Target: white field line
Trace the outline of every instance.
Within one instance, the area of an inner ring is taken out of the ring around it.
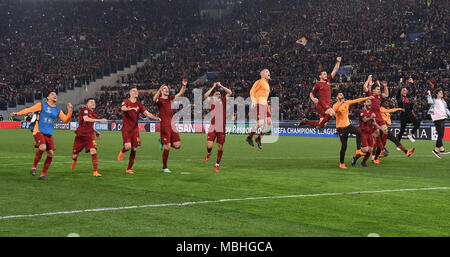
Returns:
[[[185,206],[202,204],[219,203],[227,202],[246,201],[256,200],[275,199],[298,198],[322,197],[325,196],[340,196],[349,195],[366,194],[389,193],[398,192],[421,191],[446,190],[450,190],[450,187],[431,187],[429,188],[422,188],[400,189],[377,190],[373,191],[346,192],[336,193],[305,194],[299,195],[270,196],[260,197],[255,197],[241,198],[231,199],[211,200],[199,201],[176,203],[154,204],[135,206],[116,207],[91,209],[79,210],[52,212],[33,214],[16,215],[4,216],[0,216],[0,220],[3,220],[17,218],[25,218],[41,216],[46,216],[83,213],[113,211],[135,209],[149,208],[164,207],[179,206],[180,207]]]

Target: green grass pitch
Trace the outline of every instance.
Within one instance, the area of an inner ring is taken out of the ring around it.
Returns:
[[[172,174],[161,174],[161,154],[155,133],[141,133],[142,146],[138,151],[134,167],[135,175],[125,174],[128,158],[127,152],[122,163],[115,161],[122,144],[120,132],[103,132],[98,144],[99,168],[102,178],[93,178],[90,155],[82,153],[75,171],[70,171],[71,153],[74,136],[73,131],[55,131],[54,138],[57,150],[48,174],[50,181],[40,181],[29,174],[35,151],[31,133],[27,130],[0,130],[0,236],[66,236],[73,232],[83,236],[206,236],[350,236],[365,237],[372,232],[383,236],[450,236],[450,189],[378,192],[386,190],[450,187],[450,155],[437,160],[431,153],[434,141],[415,141],[416,152],[409,159],[397,151],[392,143],[387,142],[391,155],[378,166],[350,167],[350,161],[355,149],[354,139],[350,139],[346,159],[348,170],[338,170],[340,144],[338,138],[317,138],[281,137],[277,143],[263,145],[263,150],[249,147],[244,136],[229,135],[226,139],[220,174],[214,171],[215,151],[209,163],[204,162],[206,135],[181,134],[182,149],[170,151],[169,164]],[[151,207],[27,217],[3,218],[9,216],[143,205],[155,205]],[[252,199],[216,202],[222,199],[242,199],[256,197],[275,197],[297,195],[297,197]],[[210,201],[179,206],[169,204]],[[339,193],[377,191],[372,193],[344,194]],[[39,174],[45,158],[45,154],[38,167]],[[407,149],[414,144],[404,140]]]

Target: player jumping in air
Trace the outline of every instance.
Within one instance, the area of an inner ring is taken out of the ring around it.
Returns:
[[[85,107],[80,110],[79,126],[75,132],[76,136],[74,140],[72,156],[73,161],[70,167],[72,171],[75,169],[78,158],[80,152],[84,149],[86,153],[90,152],[92,158],[93,170],[93,177],[100,177],[102,176],[98,171],[97,142],[96,144],[95,136],[99,139],[101,135],[99,132],[94,129],[94,122],[107,122],[107,119],[97,119],[97,113],[93,110],[97,107],[94,98],[88,98]]]
[[[167,166],[168,157],[169,157],[170,148],[179,149],[181,148],[181,141],[174,122],[173,117],[172,102],[177,98],[183,95],[186,90],[186,87],[188,83],[188,79],[182,79],[182,87],[178,94],[169,97],[169,89],[167,85],[162,85],[155,95],[153,99],[156,103],[158,108],[161,121],[160,126],[160,141],[163,145],[162,161],[163,163],[162,172],[167,173],[171,173]]]
[[[320,116],[320,121],[311,121],[304,118],[298,123],[297,127],[304,125],[309,125],[315,127],[320,130],[323,130],[329,120],[334,116],[335,116],[335,112],[331,106],[331,81],[337,73],[339,69],[342,58],[340,57],[335,58],[337,61],[333,70],[329,77],[326,71],[321,71],[319,77],[319,81],[315,85],[313,89],[310,93],[310,98],[317,106],[317,110]],[[320,98],[314,97],[317,92]]]
[[[140,142],[138,122],[140,113],[144,114],[148,118],[156,120],[160,120],[159,118],[147,111],[146,107],[139,102],[138,99],[139,93],[136,87],[132,87],[129,92],[130,97],[128,99],[124,99],[121,106],[122,114],[122,129],[123,147],[119,154],[117,158],[120,163],[123,159],[124,153],[131,150],[129,158],[128,166],[126,170],[126,174],[134,174],[134,171],[132,169],[136,155],[137,147],[141,145]]]
[[[261,78],[254,83],[250,91],[251,102],[251,112],[255,115],[256,119],[256,124],[251,130],[249,135],[246,139],[250,146],[254,146],[253,137],[259,128],[261,128],[261,131],[259,135],[255,140],[259,148],[262,149],[262,145],[261,140],[264,135],[270,127],[272,123],[270,108],[268,102],[268,98],[270,93],[270,89],[269,80],[271,79],[270,75],[270,71],[268,69],[264,69],[260,73]]]
[[[52,136],[53,134],[54,124],[57,118],[66,123],[69,122],[72,115],[72,103],[67,104],[68,112],[66,116],[56,105],[57,99],[57,93],[51,90],[46,96],[47,101],[43,101],[16,113],[14,111],[10,116],[15,116],[24,115],[30,113],[37,112],[38,116],[33,131],[33,135],[35,142],[35,147],[38,148],[34,160],[30,174],[35,177],[38,163],[41,159],[44,152],[48,152],[39,180],[48,180],[46,174],[51,164],[55,150],[56,150]]]
[[[333,105],[333,109],[336,114],[336,126],[341,143],[340,158],[340,163],[339,168],[343,169],[347,169],[347,168],[344,162],[347,145],[349,134],[353,134],[356,135],[356,155],[362,156],[365,155],[361,150],[361,133],[359,129],[351,125],[348,117],[349,113],[349,107],[354,104],[373,99],[373,96],[369,97],[361,98],[353,100],[348,100],[346,101],[343,93],[338,93],[337,98],[338,101]]]
[[[372,110],[372,103],[373,99],[371,100],[366,100],[364,103],[364,108],[360,111],[358,116],[359,126],[361,133],[361,150],[365,153],[364,158],[361,164],[362,166],[367,167],[367,161],[370,157],[374,140],[373,134],[376,129],[382,129],[376,122],[376,114]],[[355,167],[357,160],[362,156],[357,154],[353,159],[351,165]]]
[[[228,98],[232,96],[232,91],[224,86],[219,82],[217,82],[205,93],[204,97],[210,104],[211,121],[207,137],[207,154],[204,161],[209,161],[210,157],[212,153],[212,148],[215,140],[217,139],[217,160],[215,166],[216,172],[220,172],[220,162],[222,157],[223,151],[223,145],[225,141],[226,115],[226,102]],[[226,94],[225,97],[222,97],[220,90],[215,87],[219,87],[224,90]],[[210,96],[213,91],[213,97]]]

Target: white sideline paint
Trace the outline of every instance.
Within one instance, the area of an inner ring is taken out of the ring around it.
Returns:
[[[117,207],[92,209],[78,210],[66,211],[54,212],[35,214],[15,215],[5,216],[0,216],[0,220],[10,219],[17,218],[24,218],[40,216],[47,216],[69,214],[110,211],[125,210],[133,209],[150,208],[162,207],[179,206],[184,206],[200,204],[217,203],[239,201],[261,200],[268,199],[275,199],[300,198],[330,196],[355,195],[360,194],[365,194],[388,193],[397,192],[420,191],[445,190],[450,190],[450,187],[432,187],[428,188],[399,189],[382,190],[353,192],[333,193],[310,194],[277,196],[255,197],[232,199],[210,200],[190,202],[176,203],[155,204],[136,206]]]

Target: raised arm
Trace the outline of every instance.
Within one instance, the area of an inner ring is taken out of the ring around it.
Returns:
[[[175,99],[181,96],[185,93],[186,89],[186,88],[188,81],[187,79],[183,79],[182,82],[182,87],[179,93],[175,95],[175,96],[174,100]]]
[[[340,64],[342,59],[341,57],[337,57],[336,60],[337,61],[333,70],[331,74],[331,77],[334,78],[338,71],[340,67]]]
[[[217,82],[215,82],[211,88],[204,94],[204,99],[208,99],[208,97],[209,97],[211,93],[217,85]]]
[[[165,85],[163,84],[158,90],[155,94],[153,98],[153,101],[157,103],[159,100],[163,85],[164,87]]]
[[[373,84],[372,79],[372,75],[369,75],[368,79],[366,81],[363,86],[364,92],[368,92],[371,91],[371,87]]]
[[[434,104],[435,101],[434,100],[432,97],[431,92],[429,89],[427,92],[428,93],[427,100],[428,104]]]
[[[389,92],[388,83],[386,81],[382,81],[384,82],[382,83],[384,88],[384,92],[382,93],[382,97],[385,98],[389,97]],[[379,83],[378,80],[377,83]]]
[[[68,103],[67,106],[68,111],[67,115],[64,114],[62,110],[60,112],[58,116],[58,118],[64,122],[65,123],[69,122],[72,116],[73,111],[73,107],[71,103]]]
[[[24,115],[29,113],[41,111],[42,106],[41,103],[42,102],[39,102],[31,107],[24,109],[16,113],[17,112],[13,112],[11,115],[12,117]]]
[[[227,98],[231,97],[232,93],[232,91],[221,84],[221,82],[218,82],[218,84],[226,93],[226,98]]]

